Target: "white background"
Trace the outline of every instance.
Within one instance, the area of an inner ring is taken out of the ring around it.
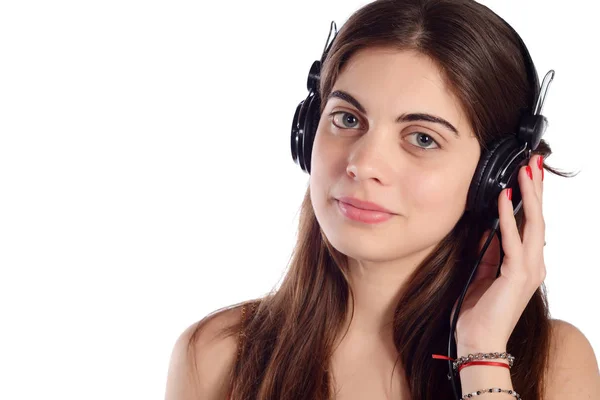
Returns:
[[[254,1],[201,2],[193,1],[18,1],[0,4],[0,399],[162,399],[173,342],[186,327],[218,308],[263,295],[279,284],[294,245],[298,210],[309,179],[290,158],[290,128],[296,105],[306,97],[306,78],[311,63],[321,55],[332,19],[340,28],[351,13],[367,2],[354,0]],[[598,322],[598,216],[595,183],[599,182],[597,105],[600,89],[595,39],[600,32],[588,1],[553,2],[492,0],[484,2],[514,26],[528,46],[541,76],[551,67],[557,71],[543,111],[551,123],[545,137],[555,151],[547,163],[560,169],[582,172],[571,180],[546,173],[544,200],[547,280],[552,317],[566,320],[581,329],[600,355],[600,326]]]

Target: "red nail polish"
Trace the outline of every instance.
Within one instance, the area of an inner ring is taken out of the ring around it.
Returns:
[[[539,156],[539,157],[537,161],[538,168],[541,170],[543,169],[543,156]]]
[[[527,174],[531,180],[533,180],[532,171],[530,166],[528,165],[527,164],[526,169]]]
[[[509,200],[512,200],[512,188],[508,188],[506,192],[507,196]]]

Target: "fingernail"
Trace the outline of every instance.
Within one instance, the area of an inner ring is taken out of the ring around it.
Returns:
[[[543,156],[539,156],[539,157],[537,161],[538,168],[541,170],[543,170]]]
[[[526,169],[527,174],[531,180],[533,180],[532,171],[530,166],[528,165],[527,164]]]
[[[506,192],[507,196],[509,200],[512,200],[512,188],[508,188]]]

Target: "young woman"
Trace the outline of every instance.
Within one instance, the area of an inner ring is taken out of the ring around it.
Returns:
[[[302,207],[297,245],[287,276],[279,289],[268,296],[215,312],[184,331],[174,348],[167,386],[167,400],[202,399],[343,399],[455,399],[446,362],[434,359],[433,354],[446,354],[452,313],[490,229],[468,208],[468,197],[477,168],[491,144],[516,132],[523,109],[531,109],[538,93],[527,74],[526,62],[515,32],[489,9],[471,0],[376,0],[351,15],[334,40],[321,68],[318,94],[320,102],[310,166],[310,183]],[[455,334],[457,356],[507,351],[515,361],[496,357],[495,364],[472,363],[456,373],[462,395],[481,390],[472,397],[500,399],[518,395],[524,399],[599,398],[600,388],[597,361],[585,336],[573,324],[549,318],[544,286],[545,268],[543,254],[545,224],[542,213],[544,169],[566,177],[543,162],[552,152],[543,139],[516,174],[523,207],[514,215],[510,189],[503,189],[496,198],[502,244],[495,236],[463,301]],[[501,274],[495,277],[501,260]]]

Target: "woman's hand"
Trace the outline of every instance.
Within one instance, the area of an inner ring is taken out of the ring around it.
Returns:
[[[500,226],[504,256],[500,275],[496,278],[500,256],[498,236],[494,237],[483,258],[464,298],[457,323],[455,337],[457,345],[458,356],[466,356],[465,352],[500,352],[505,351],[510,336],[530,299],[545,279],[546,273],[543,252],[545,240],[545,223],[542,211],[543,180],[542,159],[538,154],[530,158],[528,166],[520,167],[518,180],[522,196],[524,213],[523,239],[521,239],[513,213],[513,206],[507,195],[508,188],[502,191],[498,199]],[[490,232],[486,231],[480,242],[481,249]],[[528,174],[529,167],[532,174],[532,180]],[[452,316],[457,308],[455,303]]]

